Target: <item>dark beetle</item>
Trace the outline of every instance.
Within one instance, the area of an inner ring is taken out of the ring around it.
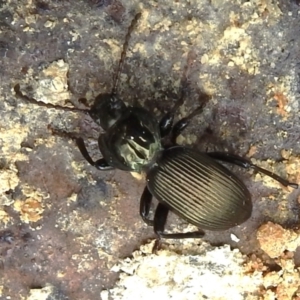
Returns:
[[[158,122],[150,112],[142,108],[127,106],[117,96],[116,91],[120,72],[125,58],[131,32],[140,17],[139,13],[134,19],[127,33],[121,57],[110,94],[101,94],[97,96],[93,105],[87,112],[106,132],[98,138],[98,145],[103,157],[94,162],[88,153],[82,138],[77,138],[76,142],[84,158],[93,166],[100,170],[120,169],[125,171],[146,172],[147,184],[142,195],[140,203],[140,215],[147,224],[154,227],[155,232],[159,238],[198,238],[204,235],[203,231],[170,234],[164,233],[168,212],[171,211],[187,221],[202,229],[213,230],[225,230],[240,224],[247,220],[250,216],[252,211],[251,195],[242,181],[225,167],[217,162],[217,160],[234,164],[247,169],[253,169],[269,176],[286,186],[298,188],[297,184],[292,183],[272,173],[253,164],[248,160],[232,154],[219,152],[201,153],[190,148],[176,145],[176,138],[189,123],[193,116],[202,112],[205,102],[205,96],[202,97],[202,105],[190,114],[173,125],[174,116],[179,106],[183,104],[185,94],[186,76],[186,67],[182,82],[182,95],[173,108]],[[149,218],[151,202],[153,196],[159,201],[153,220]],[[14,90],[22,98],[36,103],[37,101],[24,96],[17,85]],[[39,103],[48,107],[53,105]]]

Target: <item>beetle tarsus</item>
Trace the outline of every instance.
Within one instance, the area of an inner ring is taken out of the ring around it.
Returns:
[[[162,243],[160,238],[157,238],[155,241],[154,245],[152,249],[152,253],[154,254],[158,254],[156,253],[161,249]]]
[[[288,186],[293,187],[291,188],[298,189],[299,187],[299,185],[295,183],[288,183]]]

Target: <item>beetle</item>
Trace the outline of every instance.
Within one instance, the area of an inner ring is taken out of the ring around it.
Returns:
[[[124,171],[145,172],[147,184],[140,199],[140,215],[146,224],[152,226],[158,238],[154,248],[159,246],[161,238],[201,238],[205,234],[201,229],[223,231],[245,222],[252,214],[252,203],[250,193],[241,179],[223,165],[219,161],[233,164],[246,169],[253,169],[274,179],[283,185],[298,188],[298,184],[289,181],[267,170],[255,165],[249,160],[227,152],[207,152],[203,153],[186,146],[180,146],[176,144],[176,138],[188,125],[193,117],[203,111],[205,104],[208,100],[208,95],[201,95],[202,104],[186,117],[182,118],[173,125],[176,112],[184,102],[187,80],[187,67],[185,68],[181,82],[181,95],[171,110],[163,116],[159,122],[149,111],[143,108],[134,106],[128,106],[117,96],[117,89],[120,73],[125,59],[131,33],[141,15],[139,12],[135,17],[128,29],[122,51],[117,70],[114,76],[112,92],[98,95],[90,109],[84,110],[77,108],[62,108],[66,110],[83,111],[91,116],[94,121],[106,131],[98,137],[98,146],[103,157],[95,161],[89,154],[82,138],[76,138],[76,143],[81,153],[88,163],[99,170],[119,169]],[[165,227],[169,211],[171,211],[183,219],[199,228],[199,231],[180,233],[165,233]],[[59,108],[57,105],[46,104],[30,98],[21,93],[20,86],[16,84],[15,89],[17,95],[23,99],[49,107]],[[153,196],[159,201],[152,220],[150,217],[150,210]]]

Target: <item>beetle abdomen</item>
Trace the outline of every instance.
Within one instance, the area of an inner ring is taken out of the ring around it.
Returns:
[[[250,193],[242,181],[226,168],[209,157],[204,153],[200,153],[192,149],[176,146],[163,151],[162,156],[148,174],[147,179],[149,190],[159,201],[164,204],[173,212],[189,222],[203,229],[212,230],[225,230],[242,223],[250,217],[252,210],[252,205]]]

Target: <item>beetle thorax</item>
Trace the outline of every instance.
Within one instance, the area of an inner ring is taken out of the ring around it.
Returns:
[[[150,164],[155,161],[157,152],[159,148],[159,144],[155,141],[151,142],[148,141],[146,146],[139,142],[143,141],[143,136],[138,136],[136,137],[132,136],[124,140],[124,143],[120,147],[120,153],[126,164],[132,168],[130,169],[140,172],[142,168]]]
[[[105,144],[101,151],[103,155],[110,165],[123,169],[140,172],[146,167],[154,163],[159,152],[162,148],[161,143],[161,139],[158,124],[155,118],[148,112],[141,108],[133,108],[129,107],[120,120],[118,120],[106,133],[100,144],[103,145],[103,141]],[[106,147],[108,151],[104,151]]]
[[[119,125],[120,140],[119,153],[123,159],[126,165],[130,166],[131,169],[140,172],[143,167],[147,166],[155,161],[157,154],[161,147],[160,138],[157,134],[157,132],[153,132],[147,125],[137,118],[131,117],[130,122],[124,123],[122,127]]]

